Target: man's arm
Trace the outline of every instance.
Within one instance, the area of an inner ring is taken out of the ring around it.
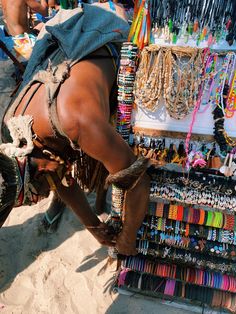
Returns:
[[[80,126],[80,136],[78,143],[82,149],[85,152],[92,157],[102,162],[110,174],[114,174],[131,166],[135,162],[136,158],[132,151],[126,143],[110,124],[106,121],[95,116],[93,116],[92,112],[87,121],[85,118]],[[118,236],[116,246],[119,252],[120,253],[126,255],[132,255],[137,253],[135,248],[137,232],[143,220],[148,207],[150,188],[150,179],[147,174],[142,174],[136,185],[125,193],[125,219],[121,233]]]
[[[35,0],[26,0],[26,2],[27,6],[33,10],[34,12],[39,13],[44,16],[47,16],[48,14],[48,6],[46,1],[45,0],[41,0],[41,3],[40,3]]]
[[[48,6],[51,7],[55,7],[56,5],[56,1],[54,0],[48,0],[47,3],[48,1]]]
[[[101,222],[92,210],[90,206],[84,193],[79,186],[75,181],[71,186],[65,187],[60,181],[59,182],[57,176],[54,180],[56,184],[57,188],[57,192],[61,200],[68,206],[72,209],[79,219],[81,223],[85,225],[85,226],[98,241],[101,245],[114,246],[114,233],[112,233],[109,227],[105,224]]]

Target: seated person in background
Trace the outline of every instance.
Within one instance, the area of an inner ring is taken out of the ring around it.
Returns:
[[[4,17],[7,27],[7,29],[10,35],[14,36],[26,33],[30,33],[30,30],[28,16],[28,8],[29,8],[38,13],[39,13],[44,16],[47,16],[48,12],[48,5],[46,0],[41,0],[41,2],[39,2],[35,0],[2,0],[2,5]]]
[[[34,45],[36,40],[36,35],[34,35],[32,29],[30,29],[30,22],[28,14],[28,8],[44,16],[48,16],[48,5],[46,0],[42,0],[39,2],[36,0],[2,0],[2,4],[4,19],[7,29],[9,35],[13,36],[12,39],[13,42],[12,45],[7,47],[16,57],[20,62],[24,62],[28,60],[30,56]]]
[[[58,11],[60,8],[60,1],[58,0],[49,0],[47,1],[48,3],[48,8],[49,14],[47,15],[50,15],[50,13],[53,9],[54,10]]]
[[[51,8],[59,9],[60,7],[60,1],[58,0],[48,0],[47,3],[48,1],[48,6]]]

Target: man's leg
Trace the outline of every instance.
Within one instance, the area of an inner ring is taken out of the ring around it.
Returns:
[[[104,187],[99,187],[97,191],[96,196],[95,211],[97,215],[100,215],[106,212],[106,203],[107,189],[103,188]]]

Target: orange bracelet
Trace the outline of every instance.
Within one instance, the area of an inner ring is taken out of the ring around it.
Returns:
[[[201,209],[200,209],[200,216],[199,223],[197,224],[202,225],[204,224],[205,216],[205,210]]]
[[[163,212],[164,204],[162,203],[156,203],[156,209],[155,216],[158,217],[163,217]]]
[[[172,221],[173,217],[173,209],[174,205],[170,204],[169,206],[168,219],[171,219]]]
[[[190,227],[188,223],[186,225],[185,236],[189,236]]]

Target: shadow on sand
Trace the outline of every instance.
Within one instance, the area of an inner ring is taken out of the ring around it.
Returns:
[[[18,225],[2,227],[0,230],[0,292],[2,292],[8,288],[14,280],[16,276],[33,263],[39,257],[41,253],[53,250],[59,246],[65,241],[74,235],[74,233],[84,230],[84,226],[79,221],[77,217],[70,211],[66,210],[63,215],[57,231],[52,234],[43,233],[39,232],[39,224],[44,214],[38,214],[27,220],[23,223]],[[101,248],[96,251],[92,254],[84,258],[81,266],[77,270],[78,272],[82,272],[94,267],[103,260],[107,258],[107,249]],[[13,212],[12,214],[18,214]],[[23,210],[19,208],[18,210]]]
[[[38,214],[27,220],[22,224],[3,227],[0,230],[0,293],[6,289],[7,289],[16,276],[16,275],[20,273],[36,260],[37,257],[43,252],[53,250],[66,240],[71,237],[74,233],[84,229],[78,220],[72,224],[67,222],[68,218],[71,213],[66,212],[62,218],[61,224],[58,229],[58,231],[53,234],[39,233],[39,229],[38,227],[43,216],[42,214]],[[14,208],[12,213],[14,216]]]

